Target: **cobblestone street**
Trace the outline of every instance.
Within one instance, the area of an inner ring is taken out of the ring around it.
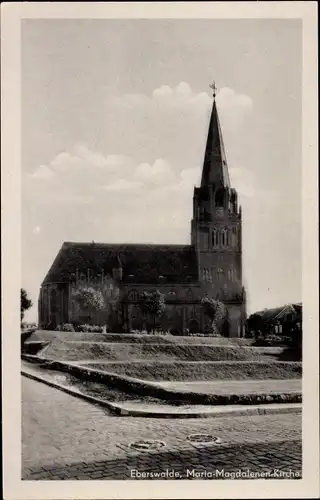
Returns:
[[[110,479],[145,479],[142,473],[154,474],[163,473],[160,479],[170,478],[173,473],[177,479],[210,479],[214,471],[224,469],[226,475],[239,470],[254,472],[274,473],[273,478],[281,478],[281,471],[298,476],[301,471],[301,414],[288,414],[198,419],[163,419],[114,416],[104,409],[32,380],[22,377],[22,478],[27,480]],[[159,451],[136,451],[129,448],[131,442],[149,439],[162,440],[166,445]],[[201,446],[190,443],[187,438],[194,433],[202,433],[218,436],[221,440],[220,444]]]

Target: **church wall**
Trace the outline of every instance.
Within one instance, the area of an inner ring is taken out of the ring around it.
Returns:
[[[68,292],[67,285],[62,283],[51,283],[42,286],[41,289],[39,299],[39,326],[42,328],[55,329],[58,324],[68,322]]]
[[[227,304],[228,317],[230,326],[230,330],[229,335],[231,337],[239,337],[243,336],[246,319],[245,304]]]
[[[140,311],[138,300],[140,294],[144,291],[153,291],[158,290],[165,295],[166,308],[161,318],[157,318],[157,326],[165,331],[172,329],[181,332],[189,327],[192,320],[196,320],[200,326],[200,316],[198,307],[196,304],[201,298],[201,291],[199,286],[193,283],[177,285],[165,285],[160,283],[155,285],[144,285],[131,283],[125,285],[124,298],[124,303],[126,320],[124,326],[125,330],[128,331],[136,329],[140,330],[146,328],[146,323]]]
[[[69,301],[68,305],[69,315],[69,322],[75,324],[107,325],[110,327],[118,318],[117,311],[120,299],[120,289],[114,280],[109,276],[100,277],[98,278],[84,279],[80,279],[69,285]],[[100,311],[92,311],[90,312],[82,310],[79,304],[75,299],[75,293],[83,287],[89,287],[102,292],[106,306],[104,310]]]
[[[201,285],[207,292],[209,296],[213,296],[215,298],[222,294],[230,299],[236,295],[241,293],[242,288],[241,271],[241,265],[240,263],[241,255],[234,254],[233,252],[199,252],[200,266],[200,275]]]

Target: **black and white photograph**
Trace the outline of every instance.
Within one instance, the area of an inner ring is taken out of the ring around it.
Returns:
[[[306,469],[302,454],[305,353],[305,305],[303,263],[303,171],[306,166],[303,153],[303,33],[303,20],[298,17],[232,17],[232,2],[228,4],[229,16],[224,17],[181,17],[107,16],[28,16],[20,19],[20,230],[21,274],[19,278],[20,324],[18,377],[21,390],[21,440],[20,475],[22,486],[34,481],[50,492],[52,481],[90,481],[93,494],[96,481],[129,481],[133,489],[137,482],[155,486],[154,480],[174,483],[179,497],[179,482],[214,482],[209,491],[230,481],[236,486],[238,480],[264,484],[302,483]],[[318,324],[312,333],[318,337]]]

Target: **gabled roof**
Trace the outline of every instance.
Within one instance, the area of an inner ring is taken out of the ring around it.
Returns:
[[[213,184],[218,185],[231,188],[226,157],[221,129],[215,99],[214,101],[209,126],[204,160],[202,173],[201,186],[207,186]]]
[[[66,241],[61,248],[42,284],[57,282],[69,282],[79,273],[87,273],[88,268],[93,275],[99,273],[112,274],[112,269],[122,267],[124,282],[152,284],[160,283],[178,283],[197,282],[198,276],[196,253],[193,246],[174,245],[128,244],[75,243]]]
[[[302,304],[287,304],[282,306],[274,308],[267,309],[254,313],[261,316],[263,320],[267,321],[272,320],[279,320],[285,316],[290,313],[297,314],[301,314],[302,310]]]

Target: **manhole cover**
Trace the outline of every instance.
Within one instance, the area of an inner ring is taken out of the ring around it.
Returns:
[[[129,447],[136,450],[143,451],[147,451],[162,448],[166,446],[166,445],[163,441],[153,440],[143,440],[135,442],[129,444]]]
[[[221,439],[219,437],[205,434],[195,434],[188,436],[187,440],[194,444],[201,445],[219,444],[221,443]]]

